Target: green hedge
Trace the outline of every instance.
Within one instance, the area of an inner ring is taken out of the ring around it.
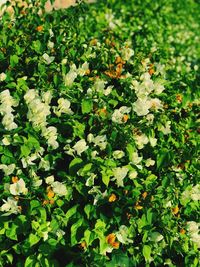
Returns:
[[[198,1],[191,0],[183,1],[170,0],[150,1],[137,0],[127,1],[112,0],[106,1],[100,0],[90,5],[81,2],[76,7],[45,13],[44,8],[45,1],[33,1],[27,1],[29,7],[23,8],[15,4],[13,16],[5,12],[0,19],[0,158],[0,266],[18,266],[35,267],[44,266],[89,267],[180,266],[197,267],[199,263],[200,236],[199,231],[199,204],[200,196],[199,173],[199,100],[200,96],[199,83],[200,42],[199,31],[200,14]]]

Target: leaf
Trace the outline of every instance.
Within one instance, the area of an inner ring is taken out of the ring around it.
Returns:
[[[18,225],[12,224],[11,228],[7,229],[6,232],[6,236],[11,239],[14,240],[18,240],[16,231],[18,227]]]
[[[91,113],[89,112],[93,109],[93,105],[92,100],[88,99],[83,99],[81,103],[81,105],[82,113],[84,114]]]
[[[32,210],[41,206],[40,202],[36,200],[32,200],[30,203],[31,207],[31,211]]]
[[[70,175],[76,175],[78,170],[83,166],[83,160],[80,158],[75,158],[70,162],[69,167],[69,171]]]
[[[11,67],[15,67],[15,65],[17,65],[19,61],[19,57],[16,55],[11,55],[10,58],[10,63]]]
[[[36,244],[40,241],[41,238],[38,236],[31,233],[29,236],[28,240],[31,247],[32,246]]]
[[[26,144],[22,145],[20,149],[21,149],[21,152],[20,157],[26,157],[31,153],[31,149],[26,145],[24,145]]]
[[[79,206],[78,204],[74,206],[67,211],[65,216],[65,220],[66,226],[69,220],[69,218],[71,218],[75,213],[76,215],[77,209]]]
[[[76,239],[76,235],[78,228],[82,225],[83,221],[83,218],[80,218],[78,221],[71,226],[71,245],[73,246],[78,243],[78,240]]]
[[[108,186],[110,181],[110,176],[103,172],[102,173],[102,180],[105,185]]]
[[[30,255],[32,256],[30,256],[26,259],[24,267],[35,267],[36,262],[37,262],[34,256]]]
[[[90,238],[92,233],[90,230],[86,229],[84,232],[84,239],[88,247],[92,242],[94,240],[90,240],[92,239]]]
[[[161,169],[163,166],[167,165],[168,162],[170,158],[170,153],[168,149],[164,148],[162,150],[161,148],[161,152],[160,150],[157,156],[156,163],[157,161],[157,169]]]
[[[92,212],[93,208],[93,206],[89,204],[87,204],[84,209],[85,212],[87,216],[87,219],[91,218],[90,217],[90,213]]]
[[[151,257],[151,247],[148,245],[144,245],[143,248],[143,255],[145,258],[145,259],[147,262],[150,261]]]

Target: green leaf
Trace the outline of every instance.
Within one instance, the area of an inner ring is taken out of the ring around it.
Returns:
[[[15,67],[15,65],[17,65],[19,61],[19,57],[16,55],[11,55],[10,58],[10,63],[11,67]]]
[[[14,240],[18,240],[16,231],[18,227],[18,225],[12,224],[10,228],[6,230],[6,236],[11,239]]]
[[[84,231],[84,239],[88,247],[93,241],[94,239],[94,233],[87,229]]]
[[[102,172],[102,180],[105,185],[108,186],[110,181],[110,176],[106,173]]]
[[[70,162],[69,167],[69,171],[70,175],[76,175],[78,170],[83,166],[83,160],[80,158],[75,158]]]
[[[93,109],[93,105],[92,100],[88,99],[83,99],[81,103],[81,105],[82,113],[84,114],[91,113],[89,112]]]
[[[40,241],[41,238],[38,236],[31,233],[29,236],[29,239],[28,240],[30,244],[30,246],[32,246],[36,244]]]
[[[65,217],[65,224],[67,225],[68,222],[71,217],[75,214],[76,214],[77,210],[77,209],[79,205],[78,204],[74,206],[67,211]]]
[[[87,216],[87,220],[88,219],[90,218],[90,214],[92,211],[93,210],[93,206],[89,204],[87,204],[84,208],[84,210]]]
[[[151,247],[148,245],[144,245],[143,248],[143,256],[144,256],[146,261],[149,262],[151,258]]]
[[[41,203],[37,200],[33,200],[30,202],[31,210],[32,210],[41,206]]]
[[[36,261],[35,256],[31,255],[32,256],[28,256],[25,262],[25,263],[24,267],[35,267],[37,262],[37,259]]]
[[[73,246],[79,242],[79,239],[78,241],[76,235],[78,228],[82,225],[83,221],[83,218],[80,218],[78,221],[71,226],[71,245]]]
[[[168,149],[164,148],[160,150],[157,156],[156,163],[157,161],[157,169],[161,169],[163,166],[167,165],[167,164],[170,159],[170,153]]]
[[[26,145],[24,145],[26,144],[22,145],[20,149],[21,149],[21,152],[20,157],[26,157],[31,153],[31,149]]]

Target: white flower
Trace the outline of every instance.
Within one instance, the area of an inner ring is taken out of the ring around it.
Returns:
[[[171,121],[167,121],[164,127],[163,125],[162,125],[159,130],[162,132],[163,132],[164,135],[170,134],[171,132],[171,127],[170,129],[171,123]]]
[[[18,205],[17,206],[17,201],[12,197],[8,197],[6,202],[6,200],[3,200],[4,204],[0,207],[0,211],[4,212],[8,212],[8,216],[10,214],[18,214],[20,211],[20,209]]]
[[[7,165],[3,164],[0,164],[0,169],[2,169],[7,177],[8,175],[12,174],[16,167],[16,165],[14,164]]]
[[[157,82],[155,82],[154,85],[154,93],[157,95],[161,94],[165,89],[163,85]]]
[[[0,101],[1,103],[0,108],[0,112],[3,117],[2,119],[2,123],[6,130],[12,130],[16,128],[17,128],[17,124],[14,121],[14,117],[12,113],[14,111],[12,107],[13,105],[14,107],[18,106],[18,101],[11,96],[9,90],[7,89],[0,93]]]
[[[37,154],[33,153],[35,154],[30,154],[32,155],[25,157],[27,158],[22,158],[21,161],[24,169],[25,168],[26,168],[31,165],[36,165],[34,164],[36,163],[32,162],[38,158]]]
[[[10,193],[13,195],[27,194],[28,190],[25,185],[25,183],[23,179],[21,177],[21,179],[17,181],[17,182],[10,185]]]
[[[133,152],[131,156],[131,162],[135,165],[137,166],[142,160],[142,157],[139,157],[137,151],[135,152]]]
[[[46,176],[45,182],[50,185],[54,182],[54,176],[52,175],[47,177]]]
[[[122,159],[120,158],[124,157],[125,153],[121,150],[116,150],[114,151],[113,152],[113,157],[116,159]]]
[[[45,128],[46,127],[42,128],[42,134],[45,138],[47,140],[48,146],[50,146],[54,149],[58,148],[59,145],[57,141],[56,142],[57,138],[57,128],[53,126],[49,126],[51,127]]]
[[[114,86],[111,86],[111,85],[107,87],[103,92],[105,96],[109,95],[111,93]]]
[[[129,238],[128,237],[129,233],[129,229],[124,225],[121,225],[118,232],[117,231],[116,236],[120,243],[121,242],[123,244],[128,244],[133,243],[133,240]]]
[[[161,101],[157,98],[151,98],[150,100],[149,98],[149,102],[150,104],[152,109],[156,111],[161,110],[163,109],[163,105]]]
[[[26,103],[30,103],[31,102],[36,98],[38,97],[38,94],[36,90],[35,89],[31,89],[29,90],[28,90],[24,96],[24,98],[26,102]]]
[[[46,53],[44,54],[42,55],[44,56],[42,56],[45,61],[46,64],[48,65],[52,63],[54,61],[55,57],[54,56],[50,56]]]
[[[5,135],[3,139],[2,140],[3,145],[7,146],[11,144],[11,141],[10,136]]]
[[[189,221],[188,223],[187,221],[188,231],[192,242],[193,242],[198,246],[196,247],[200,248],[200,236],[199,231],[200,223],[198,223],[194,221]]]
[[[198,246],[196,247],[200,248],[200,234],[196,233],[192,233],[194,234],[191,234],[191,238],[192,242],[193,242]]]
[[[150,107],[151,109],[151,105],[150,101],[146,98],[142,99],[137,99],[137,101],[133,103],[133,109],[137,114],[139,116],[144,116],[148,114],[149,112]]]
[[[92,159],[93,159],[98,155],[98,151],[94,150],[96,151],[92,151],[91,154]]]
[[[189,221],[187,222],[188,230],[190,233],[198,233],[199,228],[200,224],[194,221]]]
[[[65,185],[57,181],[56,181],[52,183],[51,186],[53,190],[53,192],[59,196],[65,196],[67,193],[67,189]]]
[[[52,41],[48,41],[48,44],[47,45],[49,49],[52,49],[54,47],[54,43]]]
[[[83,63],[81,67],[79,67],[77,71],[78,75],[83,76],[84,76],[89,69],[89,64],[90,63],[86,62],[84,63]]]
[[[31,121],[33,125],[33,126],[37,128],[37,129],[41,129],[41,128],[46,126],[47,124],[46,120],[47,116],[51,114],[49,105],[47,103],[43,103],[39,97],[38,93],[35,90],[31,89],[24,95],[24,98],[28,107],[28,112],[27,116],[30,122]]]
[[[87,140],[89,143],[90,143],[94,141],[94,136],[91,132],[89,135],[88,133]]]
[[[129,178],[133,180],[134,179],[136,178],[138,174],[136,170],[131,170],[133,171],[129,172]]]
[[[106,135],[100,135],[96,136],[93,140],[94,146],[99,146],[100,150],[104,150],[106,147],[107,143],[107,139]]]
[[[18,127],[16,123],[12,120],[14,120],[14,118],[13,114],[9,113],[5,115],[2,120],[2,124],[3,124],[6,130],[12,130],[17,128]]]
[[[124,181],[124,179],[127,175],[128,171],[129,171],[127,167],[123,166],[125,167],[118,167],[113,170],[114,179],[116,180],[118,188],[119,187],[121,186],[122,188],[124,185],[123,179]]]
[[[67,59],[65,58],[63,59],[62,59],[61,63],[62,65],[66,65],[67,61]]]
[[[49,105],[51,101],[52,97],[52,92],[50,91],[45,91],[47,92],[43,92],[42,95],[42,99],[45,103]]]
[[[63,98],[59,98],[58,101],[58,107],[54,109],[54,113],[59,117],[60,117],[62,113],[69,114],[67,115],[72,115],[73,113],[73,112],[70,107],[71,104],[69,100]]]
[[[191,199],[194,201],[199,201],[200,199],[200,184],[198,184],[192,188],[191,193]]]
[[[116,123],[120,124],[124,123],[123,119],[125,114],[129,114],[131,110],[131,108],[126,106],[123,106],[118,109],[115,109],[113,114],[112,115],[112,121]]]
[[[59,239],[63,237],[62,236],[66,235],[65,234],[65,232],[63,230],[59,229],[57,229],[56,232],[56,234]]]
[[[127,48],[125,47],[122,52],[122,57],[125,61],[129,61],[129,60],[134,54],[134,50],[130,48]]]
[[[46,171],[50,170],[50,162],[47,160],[43,158],[41,158],[40,161],[39,165],[39,169],[44,169]]]
[[[154,147],[155,147],[157,143],[157,139],[152,137],[149,137],[149,141],[151,146]]]
[[[144,134],[140,134],[142,135],[135,135],[134,138],[136,144],[138,148],[138,149],[142,149],[144,146],[145,145],[149,142],[149,141],[146,135]]]
[[[148,122],[147,124],[150,125],[153,123],[154,119],[154,115],[152,114],[148,114],[147,113],[146,118]]]
[[[97,79],[94,84],[94,88],[96,92],[104,92],[104,90],[106,82],[102,80]]]
[[[0,74],[0,82],[2,82],[6,79],[7,75],[3,72]]]
[[[155,163],[155,161],[150,158],[149,157],[146,161],[145,166],[148,167],[153,166]]]
[[[74,64],[70,66],[70,71],[64,76],[64,80],[65,86],[71,86],[76,78],[77,78],[77,69],[75,64]]]
[[[73,147],[73,148],[79,156],[80,154],[81,156],[81,152],[82,154],[86,149],[87,151],[88,147],[85,140],[83,139],[79,140]]]

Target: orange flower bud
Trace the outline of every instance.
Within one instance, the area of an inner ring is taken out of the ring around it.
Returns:
[[[118,249],[120,244],[119,242],[113,242],[112,247],[116,249]]]
[[[126,113],[123,117],[123,122],[127,123],[126,122],[128,121],[129,117]]]
[[[97,39],[93,39],[90,41],[90,45],[95,46],[97,45]]]
[[[40,32],[43,30],[43,26],[41,25],[39,26],[37,26],[36,29],[39,33]]]
[[[177,215],[179,211],[179,207],[177,205],[176,207],[172,209],[172,213],[175,215]]]
[[[112,193],[109,198],[108,200],[109,202],[113,202],[116,201],[117,198],[115,194],[113,193]]]
[[[54,194],[53,190],[50,189],[47,194],[47,197],[50,199],[54,197],[55,193]]]
[[[180,234],[183,234],[183,236],[186,232],[186,230],[182,228],[181,230],[180,228]]]
[[[142,198],[145,199],[147,197],[148,193],[146,192],[145,191],[142,195]]]
[[[150,71],[148,71],[151,76],[155,73],[155,71],[152,67],[151,69],[148,70]]]
[[[50,199],[49,202],[52,206],[55,202],[55,200],[54,199]]]
[[[19,179],[18,178],[17,176],[13,176],[12,178],[12,182],[15,183],[17,183]]]
[[[42,204],[44,206],[50,203],[49,202],[48,200],[44,200]]]
[[[111,245],[115,242],[116,237],[114,233],[109,234],[106,238],[106,242]]]
[[[143,209],[143,206],[139,205],[139,203],[138,201],[134,207],[135,209],[139,210]]]
[[[82,249],[86,249],[87,247],[87,245],[85,241],[82,241],[80,245],[80,246]]]
[[[182,95],[181,94],[177,94],[176,96],[176,100],[180,103],[182,102]]]

